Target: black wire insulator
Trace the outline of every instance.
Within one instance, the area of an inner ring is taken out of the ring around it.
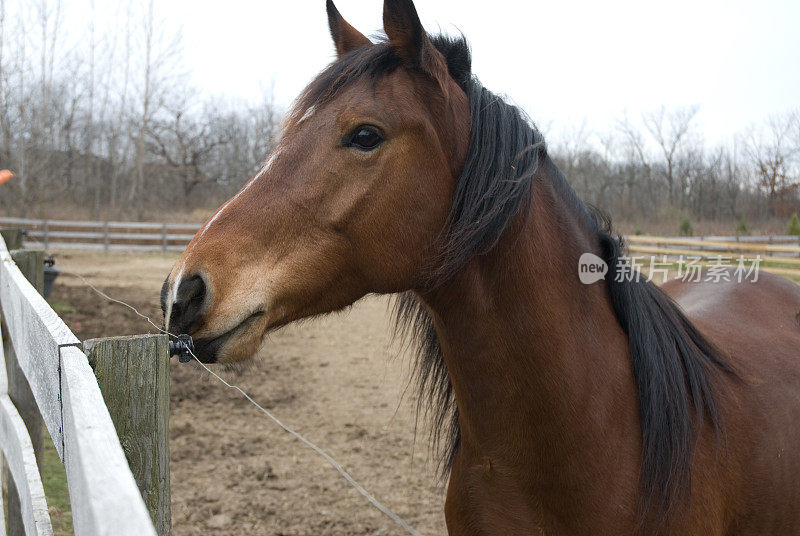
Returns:
[[[170,356],[178,355],[179,359],[179,362],[184,363],[188,362],[193,358],[194,346],[193,341],[191,336],[187,334],[182,334],[177,337],[177,340],[169,340],[169,348]]]

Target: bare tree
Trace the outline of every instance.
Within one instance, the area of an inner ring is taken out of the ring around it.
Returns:
[[[627,196],[627,203],[629,207],[633,206],[637,191],[637,187],[647,183],[652,189],[652,162],[647,150],[645,138],[641,132],[628,118],[626,113],[622,119],[617,121],[616,129],[622,136],[623,140],[621,146],[622,153],[621,157],[628,165],[623,165],[620,171]]]
[[[741,159],[741,142],[736,139],[730,148],[723,148],[721,151],[720,171],[724,185],[725,202],[728,208],[729,214],[738,219],[743,215],[738,203],[749,181],[748,172]]]
[[[121,177],[129,171],[125,163],[134,149],[134,137],[124,135],[118,125],[111,125],[107,136],[110,179],[109,203],[111,211],[116,212],[119,196],[119,185]],[[121,66],[122,71],[119,92],[119,109],[122,126],[129,130],[131,124],[129,110],[129,101],[131,89],[131,60],[133,48],[132,42],[133,38],[131,24],[132,16],[130,3],[126,3],[125,10],[125,23],[121,33],[124,37],[124,45]]]
[[[221,120],[215,109],[209,107],[197,118],[190,116],[186,102],[182,101],[172,112],[170,121],[152,121],[147,130],[149,151],[162,159],[175,175],[180,185],[184,206],[188,206],[192,195],[198,186],[217,180],[204,171],[213,150],[230,141],[232,135],[224,130],[213,128],[215,123]]]
[[[676,168],[679,157],[679,153],[690,131],[691,125],[699,109],[696,105],[691,107],[680,108],[668,113],[664,107],[654,112],[643,114],[643,124],[660,149],[664,162],[664,176],[667,183],[670,206],[676,206]],[[678,179],[682,183],[687,177],[682,174]],[[678,186],[685,186],[683,183]]]
[[[767,194],[771,210],[776,213],[786,213],[786,202],[791,200],[796,202],[798,185],[800,181],[798,174],[797,159],[800,154],[800,147],[793,138],[794,120],[792,115],[780,117],[774,116],[770,118],[765,128],[754,130],[749,137],[747,151],[756,169],[760,186]]]
[[[141,66],[141,84],[139,93],[138,130],[136,141],[136,180],[132,184],[129,200],[136,205],[137,217],[141,219],[144,214],[144,198],[142,194],[145,184],[146,137],[151,121],[160,108],[164,93],[172,89],[168,84],[175,81],[174,75],[177,66],[180,50],[180,35],[176,34],[168,39],[163,27],[163,21],[157,19],[154,7],[154,0],[148,0],[141,20],[142,56],[143,62]]]
[[[137,202],[137,214],[141,219],[143,211],[143,197],[139,194],[144,186],[145,135],[150,119],[152,103],[152,78],[154,64],[153,57],[153,52],[155,36],[154,5],[153,0],[148,0],[146,13],[144,17],[142,26],[144,49],[144,58],[143,81],[141,96],[141,111],[139,117],[138,133],[136,145],[136,179],[132,184],[129,200]]]

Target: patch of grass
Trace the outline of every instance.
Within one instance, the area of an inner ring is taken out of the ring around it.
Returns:
[[[44,490],[53,527],[54,536],[71,536],[73,532],[72,517],[65,469],[46,431],[44,433],[45,438],[42,456],[42,465],[41,470]]]
[[[61,314],[68,314],[76,312],[74,308],[69,302],[63,300],[53,300],[48,302],[50,306],[56,313]]]
[[[694,235],[693,227],[690,220],[687,218],[682,220],[679,229],[679,235],[682,236],[690,237]]]
[[[749,225],[745,217],[746,216],[742,216],[738,222],[736,226],[736,235],[739,236],[748,235],[750,231],[749,230]]]
[[[791,217],[787,227],[787,234],[789,235],[800,236],[800,220],[797,213],[794,213]]]

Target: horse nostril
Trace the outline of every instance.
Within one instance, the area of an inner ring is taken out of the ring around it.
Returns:
[[[207,293],[206,285],[203,279],[200,275],[193,275],[183,279],[179,284],[172,310],[170,324],[181,328],[182,331],[187,331],[197,323],[204,312]]]

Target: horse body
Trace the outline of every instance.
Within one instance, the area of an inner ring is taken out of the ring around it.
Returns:
[[[688,283],[673,279],[662,287],[680,304],[692,321],[736,363],[741,373],[742,381],[729,384],[721,392],[725,400],[725,425],[728,475],[724,488],[730,508],[728,535],[745,536],[768,534],[800,534],[800,456],[797,446],[800,414],[800,287],[780,277],[761,272],[757,282],[740,284],[735,281]]]
[[[348,24],[328,0],[328,17],[339,58],[313,81],[298,100],[276,149],[256,176],[209,220],[188,246],[163,286],[162,300],[167,328],[194,336],[196,356],[205,361],[239,361],[253,356],[268,331],[297,319],[338,310],[371,293],[402,293],[398,317],[420,341],[418,378],[435,416],[434,434],[443,438],[450,477],[445,512],[450,535],[643,535],[748,536],[758,534],[800,534],[800,433],[795,425],[800,419],[800,286],[761,273],[759,283],[667,284],[662,291],[651,282],[617,282],[614,270],[625,266],[620,246],[604,221],[582,204],[549,158],[541,136],[521,112],[484,88],[472,75],[468,47],[463,40],[427,36],[410,0],[384,1],[385,42],[374,44]],[[613,273],[592,284],[582,284],[577,274],[580,255],[591,252],[606,261]]]
[[[635,533],[641,445],[627,339],[617,323],[602,286],[587,286],[564,274],[574,275],[580,253],[595,249],[584,230],[577,227],[545,175],[537,181],[533,212],[512,254],[478,258],[450,285],[422,298],[430,307],[456,393],[461,421],[461,439],[452,467],[446,510],[451,535],[508,534],[618,535]],[[740,368],[743,379],[717,378],[723,404],[724,438],[721,444],[710,426],[705,426],[695,453],[690,501],[678,512],[670,533],[699,535],[800,534],[798,514],[800,457],[791,445],[797,438],[792,426],[800,417],[800,360],[795,349],[800,348],[800,288],[782,278],[762,273],[757,283],[685,283],[675,279],[664,286],[689,316]],[[568,309],[552,310],[555,302],[572,304]],[[765,336],[769,335],[771,354],[763,353]]]

